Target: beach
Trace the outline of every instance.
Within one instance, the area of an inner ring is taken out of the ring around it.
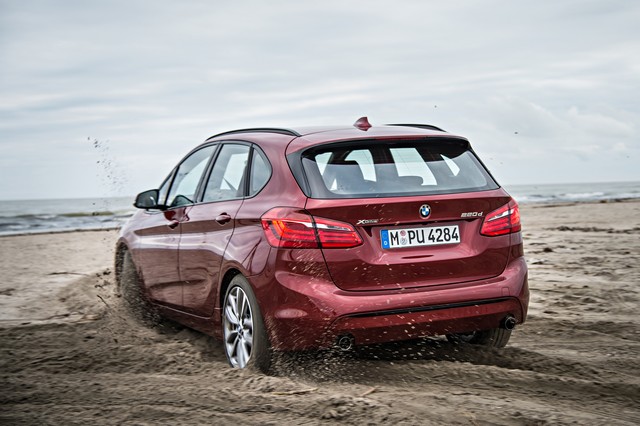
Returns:
[[[168,321],[152,327],[142,325],[126,314],[114,289],[113,252],[117,231],[112,230],[0,236],[0,388],[0,424],[319,424],[337,421],[346,424],[404,424],[439,425],[640,424],[640,200],[522,205],[521,209],[531,297],[528,321],[516,328],[508,346],[501,350],[454,345],[441,338],[371,348],[349,355],[320,352],[283,355],[277,362],[272,376],[229,368],[220,342]]]

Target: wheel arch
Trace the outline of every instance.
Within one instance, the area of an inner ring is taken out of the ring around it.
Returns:
[[[217,302],[221,312],[222,312],[222,307],[224,304],[224,298],[226,294],[228,288],[230,284],[234,277],[238,275],[242,275],[241,271],[235,267],[232,267],[225,272],[223,277],[220,282],[219,290],[218,295]]]

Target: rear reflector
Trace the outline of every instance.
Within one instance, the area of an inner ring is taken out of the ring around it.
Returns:
[[[351,224],[312,216],[303,210],[286,207],[275,207],[261,217],[262,226],[269,244],[274,247],[289,248],[345,248],[354,247],[362,244],[362,240],[357,232]]]
[[[486,236],[496,236],[508,234],[520,231],[521,227],[519,208],[516,202],[512,198],[509,203],[490,213],[486,217],[482,225],[480,233]]]

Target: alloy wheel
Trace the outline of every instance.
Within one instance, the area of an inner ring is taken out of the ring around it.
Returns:
[[[248,297],[241,287],[235,286],[228,294],[225,302],[224,315],[224,336],[225,348],[229,361],[234,368],[245,368],[251,357],[253,346],[253,317]]]

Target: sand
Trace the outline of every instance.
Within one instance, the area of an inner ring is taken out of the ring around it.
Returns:
[[[501,351],[454,346],[441,339],[383,346],[347,356],[325,352],[290,355],[280,358],[272,376],[228,368],[220,343],[192,330],[167,322],[155,327],[145,327],[128,316],[115,295],[112,268],[114,231],[0,237],[0,413],[0,424],[317,424],[337,422],[347,424],[494,424],[503,425],[574,424],[640,424],[640,202],[523,206],[522,212],[532,294],[529,321],[515,330],[510,345]]]

